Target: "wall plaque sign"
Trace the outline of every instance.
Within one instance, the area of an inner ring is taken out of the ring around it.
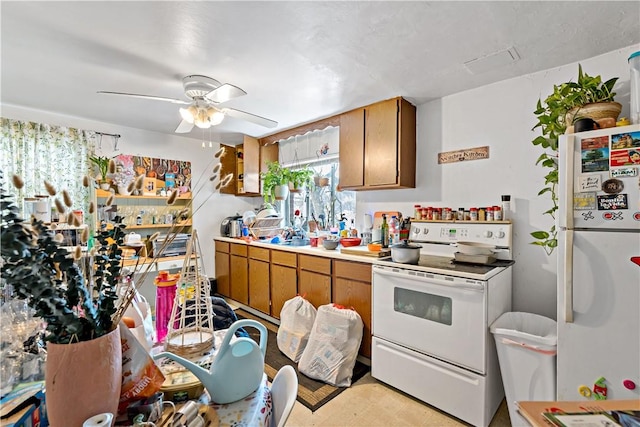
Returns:
[[[489,158],[489,146],[485,146],[481,147],[478,147],[454,151],[444,152],[438,153],[438,164],[452,163],[457,162],[474,160],[487,159]]]

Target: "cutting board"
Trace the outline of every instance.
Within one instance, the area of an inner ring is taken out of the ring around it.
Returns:
[[[371,251],[365,246],[356,246],[354,247],[346,247],[341,249],[341,253],[345,254],[354,255],[375,257],[379,258],[392,256],[390,249],[385,249],[378,251]]]

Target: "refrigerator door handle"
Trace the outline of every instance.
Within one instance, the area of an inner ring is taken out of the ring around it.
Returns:
[[[562,181],[566,182],[565,187],[566,194],[562,202],[566,204],[564,208],[565,219],[564,217],[564,226],[568,229],[572,229],[574,226],[574,197],[575,181],[574,183],[575,175],[575,147],[576,137],[573,135],[567,135],[566,142],[566,155],[564,156],[565,166],[565,172]]]
[[[564,269],[563,267],[564,275],[563,279],[564,285],[564,319],[565,323],[573,323],[574,319],[573,306],[573,249],[574,231],[571,229],[567,229],[565,233],[564,261]]]

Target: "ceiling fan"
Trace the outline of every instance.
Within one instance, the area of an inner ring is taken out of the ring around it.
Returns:
[[[176,133],[187,133],[191,131],[194,125],[204,129],[220,124],[226,115],[251,122],[265,127],[272,128],[278,126],[277,122],[263,117],[232,108],[217,106],[231,99],[246,95],[245,91],[238,87],[227,83],[223,84],[212,78],[201,75],[190,75],[183,78],[184,94],[190,101],[167,97],[108,91],[97,91],[102,94],[118,95],[169,102],[188,106],[179,109],[182,120],[175,130]]]

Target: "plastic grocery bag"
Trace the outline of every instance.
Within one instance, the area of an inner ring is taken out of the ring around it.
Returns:
[[[128,317],[134,320],[134,327],[129,329],[142,345],[148,353],[155,342],[155,333],[150,306],[145,297],[137,291],[135,291],[135,296],[131,303],[124,313],[124,317]]]
[[[285,302],[280,313],[280,318],[281,322],[277,334],[277,341],[278,347],[282,353],[295,362],[299,361],[306,346],[316,318],[317,311],[313,305],[302,296],[297,296]]]
[[[299,362],[298,370],[307,376],[330,384],[339,387],[347,387],[351,385],[351,379],[363,333],[363,323],[361,317],[355,310],[345,308],[335,304],[329,304],[318,307],[316,319],[306,347]]]

